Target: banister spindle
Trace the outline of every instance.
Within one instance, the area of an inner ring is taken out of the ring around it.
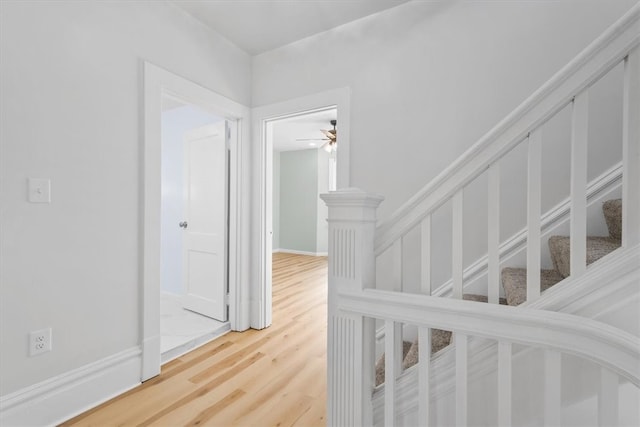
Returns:
[[[457,427],[467,427],[468,379],[468,336],[455,331],[454,335],[455,349],[455,364],[456,368],[455,375],[455,418]]]
[[[598,395],[598,426],[602,427],[611,426],[617,426],[619,421],[618,417],[619,391],[619,378],[617,374],[608,369],[601,367],[600,384]]]
[[[488,303],[499,304],[500,280],[499,240],[500,238],[500,172],[499,163],[496,162],[489,167],[488,172],[488,295]]]
[[[640,243],[640,120],[637,119],[640,115],[640,48],[636,47],[629,54],[625,60],[624,65],[623,131],[623,162],[622,219],[623,223],[622,232],[622,245],[627,248]]]
[[[510,427],[512,423],[512,345],[510,342],[499,342],[498,345],[498,427]]]
[[[393,291],[398,292],[403,292],[403,242],[404,238],[400,238],[395,241],[392,247],[393,255]],[[395,368],[398,373],[402,371],[403,339],[402,323],[395,323],[395,332],[393,336],[393,349],[395,356],[394,358],[396,366]]]
[[[431,215],[428,215],[421,221],[421,292],[426,295],[431,295]]]
[[[572,114],[571,161],[571,198],[570,221],[570,275],[574,277],[583,273],[586,269],[586,198],[587,176],[588,110],[588,93],[586,89],[574,98]]]
[[[453,298],[462,299],[463,295],[463,189],[459,189],[453,197],[452,202],[452,270],[453,292]]]
[[[528,138],[528,165],[527,208],[527,301],[532,301],[536,299],[540,296],[540,271],[541,267],[540,254],[541,224],[541,148],[542,140],[541,129],[538,128],[531,132]]]
[[[431,328],[420,327],[418,333],[418,356],[419,360],[418,369],[418,384],[419,388],[418,405],[418,412],[419,420],[418,425],[427,427],[430,423],[430,400],[431,388],[430,384],[431,370]]]
[[[544,359],[545,368],[544,373],[544,427],[555,427],[561,425],[561,353],[555,350],[545,350]]]
[[[399,373],[396,350],[397,346],[393,347],[396,341],[397,323],[391,320],[385,320],[385,372],[384,395],[384,414],[385,426],[391,427],[396,424],[396,409],[395,405],[396,399],[396,379]]]

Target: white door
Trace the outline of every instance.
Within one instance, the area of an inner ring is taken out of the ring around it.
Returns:
[[[225,298],[227,291],[227,239],[226,235],[227,215],[227,122],[223,121],[218,123],[193,130],[187,133],[184,140],[184,205],[185,219],[179,225],[183,230],[183,273],[186,292],[184,299],[184,308],[221,321],[227,321],[227,310]]]

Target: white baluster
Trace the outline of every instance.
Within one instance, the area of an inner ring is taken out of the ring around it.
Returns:
[[[430,387],[431,365],[431,329],[420,327],[418,333],[418,353],[419,357],[418,372],[419,393],[418,412],[419,420],[418,424],[422,426],[428,426],[430,418]],[[421,292],[426,295],[431,295],[431,215],[429,215],[421,222]]]
[[[394,242],[392,247],[393,259],[393,291],[399,292],[403,292],[403,272],[402,268],[403,264],[403,237]],[[403,341],[402,324],[397,323],[395,327],[394,342],[394,348],[395,358],[394,358],[396,365],[395,369],[400,373],[402,369],[403,353]]]
[[[618,426],[619,383],[619,378],[617,374],[605,368],[601,368],[600,385],[598,396],[598,426],[603,427],[614,426]]]
[[[500,232],[500,170],[498,162],[489,167],[488,174],[488,303],[499,304],[500,280],[500,265],[499,254]]]
[[[431,215],[428,215],[421,223],[421,292],[427,295],[431,295]]]
[[[458,333],[454,333],[456,374],[455,383],[455,392],[456,424],[457,427],[467,427],[468,377],[468,338],[466,335]]]
[[[457,299],[462,299],[463,293],[463,190],[461,189],[453,196],[452,203],[452,269],[453,291],[453,297]]]
[[[384,403],[385,401],[384,412],[385,426],[394,427],[396,418],[396,379],[399,373],[396,351],[397,346],[394,345],[396,341],[397,323],[388,319],[385,323],[385,372]]]
[[[623,202],[622,206],[623,220],[622,245],[627,248],[640,243],[640,121],[637,117],[640,117],[640,48],[636,47],[629,54],[624,63],[624,90],[623,113]]]
[[[585,90],[576,96],[573,102],[572,119],[571,160],[571,193],[570,228],[570,274],[574,277],[583,273],[586,269],[586,199],[587,177],[588,121],[588,92]]]
[[[418,340],[419,368],[418,374],[419,376],[419,400],[418,404],[419,410],[419,426],[428,426],[430,423],[430,398],[431,356],[431,329],[421,327],[419,330]]]
[[[544,373],[545,377],[544,398],[544,425],[548,427],[556,427],[561,425],[561,353],[554,350],[545,350],[544,362],[545,368]]]
[[[403,251],[403,239],[401,238],[394,242],[392,249],[392,256],[393,286],[393,290],[397,292],[402,292],[403,286],[403,273],[402,269]]]
[[[508,342],[499,342],[498,345],[498,426],[503,427],[510,427],[512,424],[512,364],[512,345]]]
[[[539,128],[530,133],[528,140],[528,171],[527,212],[527,301],[532,301],[536,299],[540,296],[540,271],[541,267],[540,254],[541,224],[541,150],[542,138],[541,129]]]
[[[359,315],[341,313],[339,307],[341,290],[360,290],[375,286],[375,268],[374,239],[376,216],[376,210],[383,198],[379,196],[370,195],[356,189],[346,189],[321,195],[328,207],[329,239],[328,314],[327,375],[327,425],[372,425],[371,405],[373,358],[372,354],[364,355],[363,351],[371,351],[373,344],[372,320]]]

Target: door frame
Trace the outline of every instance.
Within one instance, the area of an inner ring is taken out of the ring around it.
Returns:
[[[163,93],[187,103],[195,105],[229,121],[231,134],[230,145],[228,262],[229,310],[229,320],[232,331],[249,329],[249,301],[248,279],[245,272],[249,271],[248,242],[249,218],[247,212],[249,188],[249,161],[248,138],[250,134],[250,109],[211,90],[143,60],[141,106],[143,127],[141,160],[142,166],[141,186],[142,202],[140,219],[142,232],[140,245],[142,262],[140,271],[141,293],[141,310],[140,325],[142,361],[140,380],[144,381],[160,374],[160,246],[161,224],[160,220],[161,198],[161,102]]]
[[[306,114],[331,108],[337,108],[337,119],[340,130],[340,144],[336,154],[337,169],[336,174],[337,188],[348,188],[350,183],[350,88],[345,87],[258,107],[252,109],[253,170],[255,171],[253,182],[255,189],[253,203],[260,209],[253,209],[251,222],[255,225],[257,232],[252,233],[251,241],[252,255],[254,259],[251,282],[251,328],[262,329],[272,325],[272,246],[272,179],[272,143],[269,139],[267,129],[274,120]]]

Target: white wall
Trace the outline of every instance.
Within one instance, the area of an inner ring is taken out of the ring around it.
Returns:
[[[636,0],[525,2],[466,1],[412,2],[257,56],[253,58],[252,88],[253,106],[264,105],[347,85],[351,89],[351,185],[385,195],[386,199],[379,211],[381,218],[385,218],[452,161],[578,53],[636,2]]]
[[[185,293],[182,268],[183,262],[182,244],[183,240],[183,229],[177,225],[184,220],[184,157],[184,135],[188,131],[223,120],[191,105],[184,106],[162,112],[162,177],[161,181],[162,191],[161,220],[161,290],[179,295]]]
[[[317,168],[318,172],[317,193],[318,193],[317,202],[317,234],[316,253],[323,254],[328,252],[328,224],[327,220],[328,216],[328,207],[318,195],[326,193],[329,191],[329,168],[330,154],[323,149],[318,149],[318,164]]]
[[[247,55],[166,2],[69,2],[1,1],[0,21],[1,199],[0,329],[2,346],[0,394],[7,394],[140,344],[141,222],[141,60],[150,61],[247,106],[250,102],[250,60]],[[52,178],[52,204],[30,204],[26,202],[26,181],[28,177]],[[30,359],[27,354],[27,333],[45,327],[53,327],[53,351]]]
[[[350,185],[386,196],[377,214],[382,221],[452,162],[628,10],[637,0],[587,1],[567,1],[471,1],[411,2],[253,58],[252,93],[254,105],[263,105],[344,86],[351,88]],[[568,142],[563,134],[566,122],[550,124],[555,132],[547,132],[544,147],[543,185],[551,183],[551,192],[542,195],[545,210],[566,196],[561,194],[568,186],[566,158]],[[479,189],[487,182],[482,178],[465,192],[465,265],[470,264],[486,251],[486,198]],[[524,225],[523,153],[515,151],[505,163],[504,213],[513,211],[513,217],[503,225],[502,238],[507,238]],[[594,121],[590,127],[594,141],[604,141],[604,145],[594,150],[590,140],[589,178],[602,172],[619,152],[619,127],[611,138],[608,130],[618,122],[603,105],[604,116],[590,114]],[[450,277],[449,247],[450,231],[449,206],[445,206],[434,217],[437,247],[432,263],[442,271],[433,271],[435,285]],[[416,282],[419,275],[417,260],[408,256],[403,277]],[[414,233],[406,239],[406,253],[416,253],[419,235]],[[618,102],[614,97],[604,100],[605,105]],[[609,143],[618,144],[614,150],[606,148]],[[319,56],[332,61],[317,62]],[[602,100],[597,93],[591,100]]]

